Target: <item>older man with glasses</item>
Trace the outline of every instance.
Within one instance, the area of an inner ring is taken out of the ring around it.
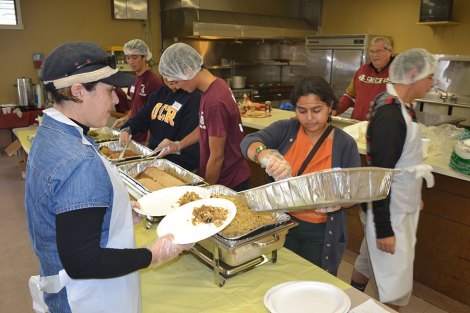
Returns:
[[[392,54],[392,46],[390,40],[385,37],[374,37],[371,41],[369,52],[371,61],[361,66],[354,76],[345,93],[339,100],[335,115],[341,114],[351,107],[353,107],[351,118],[359,120],[366,120],[368,117],[368,113],[371,101],[380,93],[386,90],[386,83],[390,82],[389,77],[389,66],[393,59]]]

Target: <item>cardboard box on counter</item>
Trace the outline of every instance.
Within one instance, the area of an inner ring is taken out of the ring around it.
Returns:
[[[15,140],[8,146],[4,150],[6,154],[10,157],[15,154],[20,148],[21,150],[21,144],[19,140]]]

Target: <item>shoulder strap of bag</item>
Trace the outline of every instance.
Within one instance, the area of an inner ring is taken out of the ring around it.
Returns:
[[[328,125],[328,126],[323,133],[316,143],[302,164],[297,174],[297,176],[303,175],[302,174],[318,150],[321,145],[328,136],[333,129],[334,127],[330,125]]]

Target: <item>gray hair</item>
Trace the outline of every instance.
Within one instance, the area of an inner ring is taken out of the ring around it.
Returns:
[[[371,44],[376,43],[382,41],[384,43],[385,47],[388,51],[392,51],[393,47],[392,48],[392,44],[389,38],[381,36],[376,36],[378,37],[374,37],[371,41]]]

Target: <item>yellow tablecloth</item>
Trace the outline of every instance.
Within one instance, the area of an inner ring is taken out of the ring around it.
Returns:
[[[15,128],[12,130],[13,132],[20,142],[22,147],[26,153],[29,153],[29,151],[31,147],[31,142],[29,138],[27,137],[36,135],[37,127],[24,127],[22,128]]]
[[[215,284],[213,271],[189,254],[185,254],[170,262],[154,269],[141,270],[142,304],[144,313],[163,312],[167,313],[180,312],[202,312],[206,313],[235,312],[251,313],[258,312],[264,313],[268,312],[263,303],[263,298],[266,292],[273,286],[283,282],[297,280],[307,280],[327,282],[345,290],[351,287],[342,281],[286,249],[282,248],[278,252],[278,259],[276,264],[268,263],[234,277],[228,279],[222,288]],[[135,227],[136,241],[138,246],[144,246],[153,241],[156,237],[155,229],[146,230],[143,223]]]

